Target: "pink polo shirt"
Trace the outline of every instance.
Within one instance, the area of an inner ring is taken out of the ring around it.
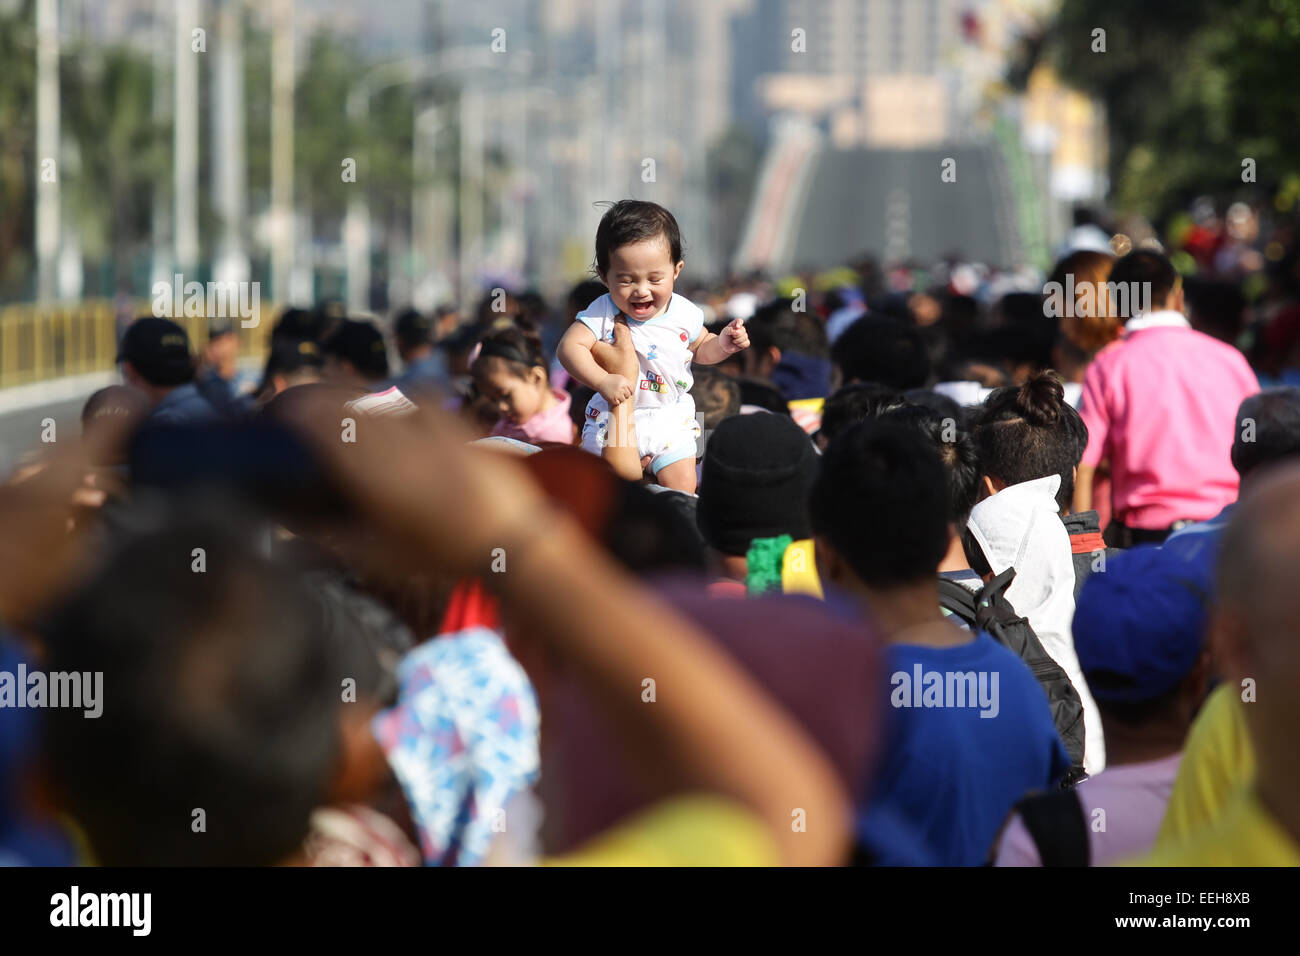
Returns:
[[[569,393],[556,389],[551,389],[556,402],[548,409],[535,415],[524,422],[517,424],[505,418],[501,418],[493,429],[492,436],[502,436],[533,444],[552,442],[573,444],[575,428],[570,416],[571,399]]]
[[[1086,372],[1079,411],[1090,435],[1081,464],[1094,467],[1104,458],[1110,459],[1116,519],[1131,527],[1152,530],[1167,528],[1180,519],[1203,520],[1214,516],[1237,497],[1238,477],[1229,458],[1236,427],[1236,412],[1242,400],[1260,390],[1257,378],[1238,350],[1191,328],[1180,312],[1160,311],[1131,318],[1120,341],[1100,351]]]

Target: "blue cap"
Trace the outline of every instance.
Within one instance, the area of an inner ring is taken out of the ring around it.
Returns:
[[[1136,547],[1107,560],[1106,568],[1089,575],[1078,597],[1072,630],[1077,656],[1093,697],[1099,701],[1138,702],[1153,699],[1174,689],[1193,669],[1204,648],[1209,599],[1201,569],[1175,552],[1152,545]]]

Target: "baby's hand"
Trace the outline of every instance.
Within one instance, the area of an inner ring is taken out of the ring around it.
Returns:
[[[748,334],[742,319],[737,318],[727,325],[719,335],[719,344],[724,354],[730,355],[749,347],[750,343]]]
[[[611,408],[631,398],[634,393],[632,384],[624,375],[610,374],[603,379],[598,388],[598,392],[605,400]]]

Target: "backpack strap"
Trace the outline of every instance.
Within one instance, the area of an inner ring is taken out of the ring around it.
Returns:
[[[1087,823],[1081,801],[1075,789],[1030,795],[1022,800],[1015,807],[1038,851],[1042,867],[1085,867],[1090,865],[1091,856]]]
[[[996,575],[986,582],[977,596],[978,603],[982,604],[986,603],[992,604],[996,598],[1002,597],[1007,588],[1011,585],[1016,575],[1015,567],[1008,567],[1002,572]]]
[[[976,597],[969,589],[954,581],[940,577],[938,581],[940,606],[961,619],[968,625],[974,627],[976,622]]]

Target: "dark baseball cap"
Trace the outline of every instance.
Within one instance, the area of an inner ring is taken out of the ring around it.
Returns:
[[[194,365],[187,333],[179,324],[167,319],[141,316],[128,327],[119,345],[117,361],[130,363],[145,381],[154,386],[171,386],[183,384],[194,378]]]
[[[1204,648],[1209,601],[1202,570],[1176,552],[1153,545],[1143,545],[1107,559],[1106,568],[1089,576],[1079,594],[1073,625],[1073,636],[1079,662],[1092,694],[1097,701],[1138,702],[1155,699],[1173,690],[1194,668]]]

